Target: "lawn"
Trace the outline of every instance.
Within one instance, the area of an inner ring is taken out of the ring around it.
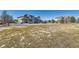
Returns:
[[[40,25],[36,24],[38,25],[29,25],[22,27],[18,28],[18,26],[16,27],[12,27],[9,29],[7,29],[0,31],[0,47],[3,48],[78,48],[79,46],[79,24],[38,24]]]

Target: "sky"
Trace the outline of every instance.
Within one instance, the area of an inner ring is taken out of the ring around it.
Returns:
[[[15,19],[19,16],[23,16],[25,14],[30,14],[36,16],[40,16],[42,20],[50,20],[56,18],[54,17],[63,16],[72,16],[79,17],[79,10],[7,10],[7,13],[12,16],[13,16],[14,20]],[[0,15],[1,15],[3,10],[0,10]]]

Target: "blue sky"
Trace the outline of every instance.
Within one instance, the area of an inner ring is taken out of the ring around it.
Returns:
[[[79,10],[6,10],[9,12],[7,13],[13,16],[13,18],[18,18],[16,17],[21,16],[25,14],[31,14],[35,16],[40,16],[42,20],[47,20],[60,16],[73,16],[78,17],[79,15]],[[2,11],[1,9],[0,12],[0,16],[2,12]]]

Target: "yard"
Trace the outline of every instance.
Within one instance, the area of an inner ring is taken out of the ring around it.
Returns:
[[[33,25],[19,26],[21,27],[17,26],[11,27],[5,27],[8,29],[4,29],[0,30],[0,42],[0,48],[79,48],[79,24],[35,24],[37,25]],[[1,29],[3,27],[0,28]]]

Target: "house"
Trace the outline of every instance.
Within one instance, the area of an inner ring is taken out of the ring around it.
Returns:
[[[57,23],[70,23],[71,21],[73,16],[62,16],[54,18],[57,20]]]
[[[17,23],[21,24],[24,23],[31,23],[29,24],[36,23],[40,23],[41,21],[41,20],[40,16],[36,16],[38,17],[32,15],[26,14],[23,16],[17,17]]]
[[[23,18],[24,20],[24,16],[19,16],[21,17],[17,17],[17,23],[20,24],[24,23]]]

